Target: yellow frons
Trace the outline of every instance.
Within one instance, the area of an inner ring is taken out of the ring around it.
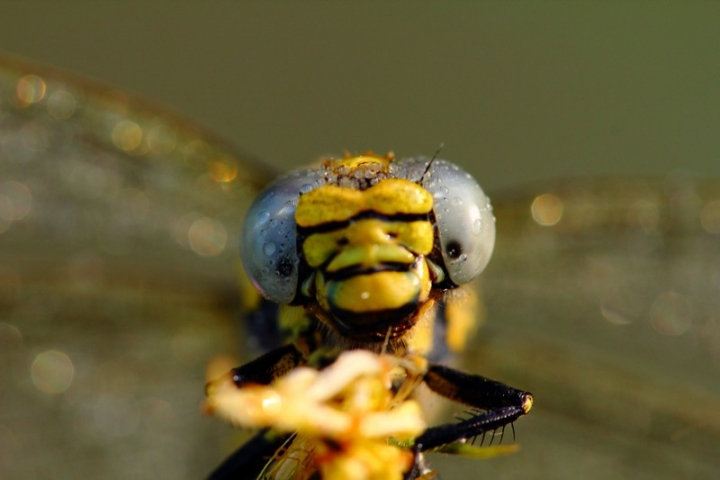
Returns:
[[[327,223],[347,220],[364,211],[374,211],[385,215],[404,214],[423,214],[431,211],[433,204],[432,196],[422,187],[406,179],[387,179],[364,191],[356,190],[330,185],[319,187],[301,196],[295,214],[296,223],[302,227],[310,227]]]

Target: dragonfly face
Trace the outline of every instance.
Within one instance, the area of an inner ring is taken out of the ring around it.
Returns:
[[[275,302],[305,305],[333,332],[353,343],[379,343],[386,339],[397,340],[413,327],[420,317],[444,291],[469,282],[481,272],[489,260],[494,245],[495,229],[490,203],[473,178],[450,162],[422,158],[394,160],[392,156],[366,155],[326,161],[318,168],[293,173],[271,184],[251,207],[244,226],[242,256],[250,278],[265,297]]]

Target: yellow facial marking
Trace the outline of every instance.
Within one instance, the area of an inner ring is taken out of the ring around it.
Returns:
[[[323,186],[311,191],[300,197],[295,216],[297,224],[302,227],[310,227],[327,223],[347,220],[364,211],[374,211],[385,215],[404,214],[424,214],[431,211],[433,204],[432,196],[423,187],[405,179],[387,179],[364,191],[345,188],[332,185]]]
[[[370,268],[381,263],[399,263],[408,264],[412,262],[415,257],[411,253],[404,249],[394,245],[364,245],[344,248],[333,260],[327,267],[326,271],[331,272],[335,272],[347,267],[356,266],[363,268]]]
[[[316,226],[325,223],[347,220],[361,211],[359,206],[364,206],[363,192],[339,187],[332,185],[327,185],[308,192],[300,197],[295,215],[296,223],[301,227],[307,227]]]
[[[343,237],[341,232],[332,232],[330,233],[320,233],[309,236],[303,243],[303,251],[306,260],[309,266],[314,268],[319,266],[327,260],[332,255],[341,248],[340,241]]]
[[[417,221],[413,222],[395,222],[387,224],[388,233],[395,236],[398,243],[416,254],[423,255],[428,255],[432,250],[434,242],[434,234],[432,224],[428,221]]]
[[[410,263],[414,261],[415,255],[426,255],[431,252],[434,240],[432,225],[427,221],[401,222],[389,222],[377,219],[365,219],[353,223],[346,228],[333,232],[313,234],[306,239],[303,245],[303,252],[310,267],[317,267],[329,259],[333,255],[338,253],[328,267],[328,272],[354,265],[371,266],[381,262]]]
[[[402,179],[387,179],[365,191],[370,209],[387,215],[402,214],[421,214],[430,212],[433,206],[433,202],[431,194],[421,186],[408,180]]]
[[[412,302],[425,302],[428,297],[431,287],[427,266],[425,262],[421,262],[415,269],[407,272],[386,271],[363,275],[357,275],[341,281],[330,281],[326,283],[323,275],[318,275],[316,279],[316,286],[318,293],[318,300],[323,308],[329,310],[332,306],[357,313],[390,310],[402,307]]]
[[[336,287],[333,292],[329,292],[336,306],[345,310],[359,313],[360,312],[379,311],[400,308],[416,299],[421,289],[420,279],[411,272],[400,272],[388,271],[366,275],[358,275],[337,283]]]

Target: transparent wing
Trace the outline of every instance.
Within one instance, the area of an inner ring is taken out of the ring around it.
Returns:
[[[447,478],[471,478],[467,473],[481,470],[489,478],[716,478],[720,465],[720,288],[720,183],[675,176],[661,179],[615,178],[541,185],[493,196],[499,233],[495,253],[482,283],[489,316],[467,363],[470,369],[534,393],[534,410],[516,424],[517,439],[523,447],[520,453],[485,462],[482,466],[459,458],[438,465]],[[505,431],[505,442],[513,433]]]
[[[197,478],[206,475],[228,451],[217,432],[228,427],[198,414],[206,362],[216,353],[234,351],[238,335],[233,328],[238,228],[247,201],[274,173],[178,117],[112,89],[12,59],[0,59],[0,478]],[[535,393],[535,409],[516,426],[522,452],[482,462],[454,457],[432,462],[448,478],[474,478],[480,470],[487,478],[713,478],[720,467],[720,314],[720,184],[675,177],[661,180],[616,179],[543,185],[492,196],[498,220],[497,250],[482,284],[489,316],[468,359],[467,368]]]
[[[228,428],[199,414],[205,366],[213,354],[233,351],[239,333],[233,330],[238,232],[248,198],[273,176],[270,170],[179,117],[113,89],[15,59],[0,56],[0,452],[0,478],[200,478],[224,455],[217,452],[218,430]]]

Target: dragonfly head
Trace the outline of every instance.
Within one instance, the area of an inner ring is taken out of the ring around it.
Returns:
[[[386,337],[397,338],[414,326],[418,313],[433,296],[433,291],[442,291],[468,282],[477,276],[487,263],[494,245],[494,218],[487,198],[472,177],[451,163],[442,160],[414,159],[395,160],[392,156],[365,155],[325,161],[319,168],[290,174],[271,185],[252,206],[246,221],[243,236],[243,261],[253,282],[266,297],[278,302],[310,305],[320,320],[343,337],[362,342],[382,342]]]

